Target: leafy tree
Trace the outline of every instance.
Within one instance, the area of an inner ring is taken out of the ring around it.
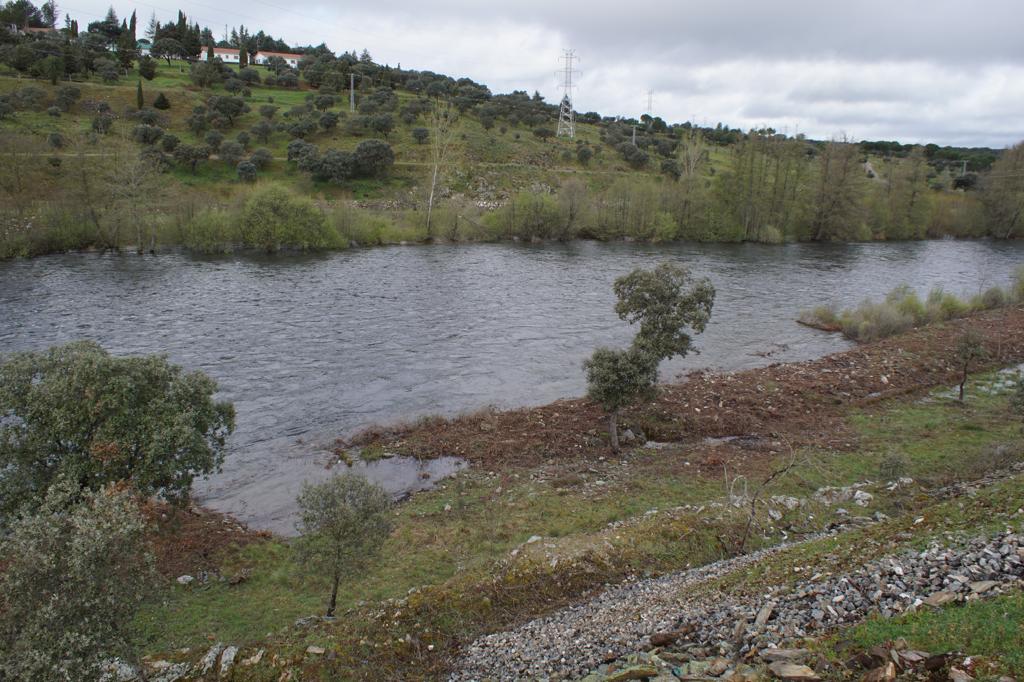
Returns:
[[[236,94],[241,92],[245,87],[244,83],[239,78],[229,77],[224,82],[224,89],[230,93]]]
[[[50,81],[52,85],[56,85],[59,80],[64,76],[65,70],[65,63],[63,58],[51,55],[44,58],[37,63],[36,68],[38,75]]]
[[[264,118],[269,121],[272,120],[279,109],[279,107],[271,104],[267,104],[261,106],[259,110],[260,116]]]
[[[377,177],[386,176],[390,171],[395,159],[394,151],[386,142],[371,139],[362,142],[355,148],[355,162],[360,175]]]
[[[426,128],[420,127],[412,129],[411,133],[414,140],[419,144],[425,144],[429,138],[429,132]]]
[[[168,110],[171,106],[170,102],[163,92],[159,92],[153,103],[153,107],[159,110]]]
[[[620,449],[618,434],[618,418],[622,409],[653,395],[657,375],[658,359],[635,347],[624,350],[598,348],[584,364],[586,374],[589,397],[602,406],[609,416],[609,434],[612,451],[618,453]]]
[[[154,144],[162,137],[164,133],[163,129],[158,126],[154,126],[145,124],[140,124],[134,128],[132,136],[135,141],[146,145],[150,145]]]
[[[191,173],[194,175],[199,163],[208,159],[211,151],[204,145],[185,145],[179,144],[174,150],[173,154],[176,161],[181,164],[189,167]]]
[[[260,74],[255,68],[249,67],[240,68],[238,72],[238,78],[248,85],[255,85],[261,82]]]
[[[685,357],[692,349],[692,340],[688,330],[695,335],[703,332],[711,314],[716,291],[707,279],[694,279],[686,269],[666,262],[649,271],[638,269],[614,282],[613,289],[618,299],[615,309],[620,318],[632,324],[639,323],[640,327],[634,344],[659,359],[667,359],[677,355]]]
[[[222,78],[222,73],[219,66],[210,62],[194,62],[190,69],[190,79],[196,85],[202,88],[208,88],[221,82]]]
[[[268,167],[273,160],[273,156],[269,149],[261,148],[255,150],[250,157],[250,161],[258,170],[262,170]]]
[[[180,59],[185,57],[185,49],[181,42],[172,38],[161,38],[154,41],[151,50],[152,57],[159,59],[164,59],[170,67],[172,59]]]
[[[156,74],[156,61],[148,56],[146,56],[138,61],[138,71],[140,76],[150,81],[154,79]]]
[[[661,173],[675,180],[679,180],[683,174],[678,162],[674,159],[664,159],[661,164]]]
[[[236,165],[236,170],[239,180],[245,182],[255,182],[258,172],[256,165],[251,161],[241,161]]]
[[[176,136],[172,134],[165,134],[161,140],[161,147],[164,152],[171,153],[175,150],[180,143],[180,139]]]
[[[375,132],[383,135],[386,139],[394,127],[394,122],[391,114],[384,113],[371,116],[369,120],[370,128]]]
[[[984,191],[983,196],[984,205],[995,236],[1007,239],[1024,234],[1024,141],[1004,152],[993,165],[991,174],[985,178],[983,186]]]
[[[326,111],[335,105],[336,99],[332,94],[320,94],[315,99],[314,104],[317,109],[323,112]]]
[[[222,143],[217,154],[228,166],[236,166],[241,161],[245,151],[242,145],[237,142],[229,142]]]
[[[242,146],[243,150],[248,148],[251,140],[249,133],[245,131],[240,131],[236,136],[236,141]]]
[[[55,98],[55,103],[62,111],[69,111],[81,96],[81,91],[77,86],[69,85],[62,85],[57,90]]]
[[[337,127],[340,118],[338,112],[325,112],[320,117],[318,122],[321,128],[325,131],[330,131]]]
[[[262,119],[251,127],[251,134],[258,140],[263,143],[267,143],[274,130],[274,126],[267,119]]]
[[[111,60],[106,58],[101,58],[94,61],[94,69],[100,76],[104,83],[109,84],[116,83],[120,78],[121,73],[118,64]]]
[[[235,118],[244,113],[249,109],[242,98],[231,96],[215,96],[210,97],[207,102],[207,106],[209,110],[224,117],[228,120],[229,124],[233,125]]]
[[[94,132],[104,135],[108,133],[113,124],[114,118],[110,113],[102,112],[96,115],[92,120],[91,127]]]
[[[133,660],[131,624],[137,609],[155,581],[152,558],[148,552],[144,522],[132,497],[111,487],[82,495],[76,482],[63,479],[55,482],[45,494],[39,513],[14,520],[0,546],[5,565],[0,575],[0,679],[54,681],[100,679],[106,664],[115,657]]]
[[[327,151],[320,157],[315,159],[311,171],[314,179],[321,181],[329,181],[337,183],[341,183],[353,177],[358,169],[355,157],[352,153],[333,149]]]
[[[111,482],[125,481],[145,496],[157,494],[171,500],[186,499],[194,477],[214,472],[223,461],[225,442],[234,427],[234,411],[231,404],[212,400],[217,384],[201,372],[183,373],[182,369],[160,356],[114,358],[93,341],[82,341],[54,347],[45,352],[12,353],[0,366],[0,471],[0,517],[26,505],[31,505],[58,476],[64,475],[81,489],[94,489]]]
[[[365,569],[379,554],[391,531],[391,524],[388,514],[391,502],[386,492],[380,487],[355,474],[345,473],[318,485],[305,484],[297,500],[300,511],[299,531],[301,535],[295,545],[298,560],[305,566],[330,576],[332,588],[327,604],[326,616],[334,616],[338,587],[342,577]]]
[[[224,138],[224,134],[215,130],[207,133],[204,138],[204,143],[211,152],[215,153],[219,150]]]

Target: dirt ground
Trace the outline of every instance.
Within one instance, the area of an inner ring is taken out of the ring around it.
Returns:
[[[734,373],[693,373],[683,383],[662,385],[654,402],[625,412],[620,424],[642,433],[645,440],[682,443],[699,438],[740,436],[750,440],[784,441],[793,446],[816,445],[839,449],[853,447],[843,421],[848,408],[958,382],[961,369],[955,365],[954,348],[966,328],[976,331],[985,341],[988,359],[970,368],[972,372],[1024,362],[1024,307],[1011,307],[921,328],[889,339],[863,344],[851,350],[802,363],[780,364]],[[413,425],[368,430],[355,439],[355,445],[380,444],[387,450],[420,457],[458,455],[481,467],[532,466],[545,461],[593,460],[608,454],[607,421],[599,407],[585,399],[569,399],[534,408],[481,412],[450,419],[427,419]]]
[[[151,502],[145,506],[144,513],[151,522],[153,530],[150,534],[150,541],[156,561],[157,570],[166,578],[176,578],[182,575],[197,576],[203,572],[216,573],[224,556],[230,551],[271,537],[269,533],[251,530],[231,517],[199,507],[184,508],[158,502]]]

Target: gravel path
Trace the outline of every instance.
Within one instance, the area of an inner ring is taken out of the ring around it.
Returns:
[[[1024,574],[1024,535],[1007,532],[995,536],[978,538],[954,549],[935,545],[921,552],[906,552],[877,559],[850,573],[836,576],[827,573],[811,576],[792,587],[772,588],[760,603],[741,601],[722,593],[701,591],[701,584],[785,550],[784,546],[666,576],[613,587],[590,601],[527,623],[516,629],[484,636],[468,647],[452,680],[568,677],[585,675],[605,661],[645,648],[651,634],[678,631],[687,632],[680,649],[700,647],[705,655],[729,654],[742,656],[798,638],[858,622],[870,613],[890,616],[919,608],[991,596],[1019,583]]]

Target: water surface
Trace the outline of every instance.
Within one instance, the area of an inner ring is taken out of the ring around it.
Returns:
[[[206,371],[219,382],[223,397],[234,401],[238,418],[224,472],[196,485],[200,501],[261,527],[290,531],[293,499],[302,481],[327,476],[325,448],[335,437],[374,423],[408,420],[431,413],[453,414],[490,405],[505,407],[539,404],[585,391],[580,364],[597,345],[626,345],[634,332],[613,314],[612,280],[634,268],[670,259],[710,278],[719,291],[710,325],[698,341],[702,353],[663,365],[665,380],[697,368],[736,370],[769,363],[808,359],[849,347],[843,339],[794,324],[798,311],[823,303],[851,305],[905,282],[923,291],[935,285],[967,295],[1009,281],[1012,270],[1024,261],[1024,243],[935,241],[838,245],[660,245],[578,242],[561,245],[491,245],[376,248],[312,256],[198,258],[179,253],[156,256],[74,254],[0,263],[0,351],[39,349],[74,339],[92,338],[116,354],[167,353],[176,363]]]

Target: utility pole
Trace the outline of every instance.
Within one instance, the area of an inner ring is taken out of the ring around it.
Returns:
[[[354,84],[355,74],[350,72],[350,112],[355,112],[355,103]]]
[[[647,103],[647,113],[649,117],[653,118],[653,90],[648,90],[647,94],[648,98]]]
[[[573,83],[573,76],[580,72],[573,70],[573,62],[578,59],[573,49],[565,49],[563,53],[564,67],[560,73],[563,78],[563,96],[560,103],[558,127],[556,133],[558,137],[575,138],[575,115],[573,107],[572,94],[573,88],[577,87]]]

